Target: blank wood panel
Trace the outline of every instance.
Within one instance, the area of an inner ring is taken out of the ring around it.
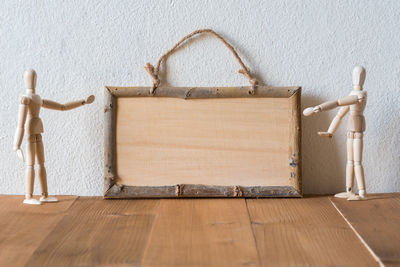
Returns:
[[[375,195],[369,195],[369,200],[365,201],[348,201],[344,199],[332,198],[330,199],[336,207],[345,218],[351,225],[365,243],[374,253],[385,266],[400,266],[400,194],[379,194]]]
[[[117,98],[116,141],[116,166],[118,182],[125,185],[144,186],[152,186],[184,184],[234,185],[251,186],[284,186],[289,184],[290,171],[289,166],[289,138],[291,111],[289,98],[237,98],[215,99],[195,99],[187,100],[172,98]]]
[[[143,259],[142,266],[215,266],[219,267],[226,266],[258,266],[258,256],[244,198],[242,199],[162,199],[160,203],[159,212],[153,227],[152,233]]]
[[[271,199],[247,200],[248,208],[259,255],[263,266],[379,266],[373,257],[360,241],[355,234],[332,205],[327,197],[315,197],[300,199]]]
[[[58,196],[59,203],[48,203],[41,205],[28,205],[22,203],[25,196],[0,196],[0,266],[24,266],[36,249],[46,238],[57,224],[64,216],[69,207],[73,204],[76,198],[75,196]]]

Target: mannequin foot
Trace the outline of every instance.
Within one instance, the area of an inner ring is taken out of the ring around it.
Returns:
[[[360,200],[368,200],[367,196],[363,196],[359,195]]]
[[[46,196],[48,197],[43,196],[40,198],[40,202],[58,202],[58,199],[54,197]]]
[[[352,201],[358,201],[363,199],[358,195],[354,194],[350,196],[349,196],[347,200]]]
[[[23,202],[24,204],[37,205],[41,205],[41,202],[39,200],[32,198],[27,198],[26,199],[25,198]]]
[[[334,197],[339,198],[345,198],[347,199],[353,195],[355,194],[352,192],[340,192],[342,193],[338,193],[334,195]]]
[[[347,199],[350,201],[368,200],[366,199],[368,199],[367,196],[355,195],[355,194]]]
[[[361,200],[367,200],[367,195],[365,191],[366,190],[359,190],[359,196]]]
[[[349,196],[348,200],[351,201],[366,200],[367,200],[367,198],[365,190],[359,190],[359,195],[353,194],[350,196]]]

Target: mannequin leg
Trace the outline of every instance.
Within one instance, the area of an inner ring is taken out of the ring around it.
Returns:
[[[27,141],[28,141],[26,147],[26,161],[25,182],[25,199],[22,203],[28,204],[32,204],[41,205],[40,201],[37,200],[33,198],[32,199],[34,187],[34,164],[36,148],[36,145],[34,141],[30,136]]]
[[[364,176],[364,172],[362,164],[363,141],[363,133],[355,133],[355,137],[353,146],[354,152],[355,172],[355,174],[359,191],[359,195],[361,199],[366,199],[365,180]]]
[[[354,141],[353,136],[355,135],[351,132],[348,133],[347,142],[347,155],[346,174],[346,191],[349,192],[353,192],[354,180],[354,168],[353,147]]]
[[[346,175],[346,192],[336,194],[335,197],[342,198],[348,198],[353,194],[354,176],[354,170],[353,149],[353,141],[354,133],[352,132],[348,132],[347,135],[347,154]]]
[[[34,187],[34,161],[35,147],[35,143],[30,143],[28,142],[26,146],[26,162],[25,183],[25,195],[27,199],[32,198]]]
[[[48,196],[47,177],[46,169],[44,165],[45,160],[43,143],[41,139],[41,135],[38,135],[38,140],[36,144],[36,158],[38,165],[38,174],[41,191],[42,196],[40,200],[42,202],[57,202],[58,200],[54,197],[50,197]]]
[[[38,166],[38,174],[40,187],[41,191],[41,195],[47,197],[48,193],[47,182],[47,177],[46,170],[44,164],[45,160],[44,155],[44,149],[42,141],[40,141],[36,143],[36,158]]]

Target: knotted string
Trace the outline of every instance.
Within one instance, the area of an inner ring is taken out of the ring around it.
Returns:
[[[243,62],[236,51],[231,44],[230,44],[221,36],[211,29],[201,29],[193,32],[189,34],[184,37],[178,42],[169,50],[159,58],[159,59],[155,68],[149,61],[146,65],[145,69],[151,77],[153,82],[153,86],[150,91],[151,94],[154,94],[154,92],[161,82],[159,77],[159,73],[160,67],[163,61],[165,61],[167,57],[171,54],[184,42],[188,39],[196,35],[204,33],[209,33],[213,35],[219,39],[233,54],[241,66],[242,67],[238,72],[243,75],[247,78],[251,86],[250,87],[249,94],[254,94],[256,88],[259,82],[254,78],[253,78],[249,69]]]

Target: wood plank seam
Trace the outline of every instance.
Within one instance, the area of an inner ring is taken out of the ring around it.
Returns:
[[[59,222],[63,220],[68,213],[70,207],[76,203],[77,196],[60,196],[60,201],[56,204],[47,204],[39,206],[27,206],[22,203],[23,196],[0,195],[2,202],[0,206],[0,213],[4,219],[0,223],[0,266],[25,266],[29,261],[39,246],[47,239]]]
[[[245,199],[162,199],[160,202],[159,211],[150,232],[150,237],[145,249],[141,263],[141,266],[243,266],[260,266],[258,261],[259,257],[256,249],[250,222],[246,209]]]
[[[258,261],[261,267],[262,265],[262,261],[260,253],[260,249],[256,241],[256,234],[253,227],[252,226],[253,222],[252,222],[248,205],[248,199],[245,199],[247,213],[251,229],[253,235],[253,239],[254,241],[257,253]]]
[[[330,197],[329,200],[334,207],[348,225],[353,231],[357,237],[358,237],[361,242],[371,254],[373,257],[381,267],[383,267],[385,266],[381,260],[371,248],[368,244],[357,231],[340,210],[333,201],[332,201]]]
[[[140,261],[140,265],[138,266],[143,266],[144,262],[145,256],[146,255],[150,245],[150,240],[153,235],[153,234],[155,223],[156,222],[159,220],[160,214],[160,209],[161,203],[159,203],[157,207],[155,212],[155,216],[148,235],[149,237],[146,241],[146,243],[144,247],[142,256]],[[160,202],[162,201],[160,200],[159,200]],[[135,201],[134,199],[133,201]]]
[[[54,235],[53,230],[56,229],[59,224],[62,223],[62,222],[69,213],[70,210],[75,204],[80,197],[81,196],[76,196],[76,197],[69,207],[68,208],[68,209],[63,212],[63,215],[61,219],[57,222],[53,228],[43,239],[32,253],[31,255],[26,262],[26,263],[30,262],[30,260],[34,255],[37,250],[48,240],[48,236],[49,238],[53,233]]]
[[[301,199],[248,199],[248,209],[252,223],[253,230],[255,234],[259,254],[262,260],[261,264],[265,266],[295,266],[299,265],[316,266],[380,266],[373,257],[360,242],[354,233],[342,219],[330,202],[326,197],[313,197]]]
[[[36,249],[34,253],[29,259],[26,266],[97,266],[120,265],[135,265],[140,264],[146,244],[148,240],[148,234],[152,228],[152,224],[157,213],[159,200],[147,200],[129,201],[125,200],[113,201],[105,201],[98,197],[81,197],[78,202],[74,202],[75,205],[69,209],[66,215],[52,230],[50,235]]]

